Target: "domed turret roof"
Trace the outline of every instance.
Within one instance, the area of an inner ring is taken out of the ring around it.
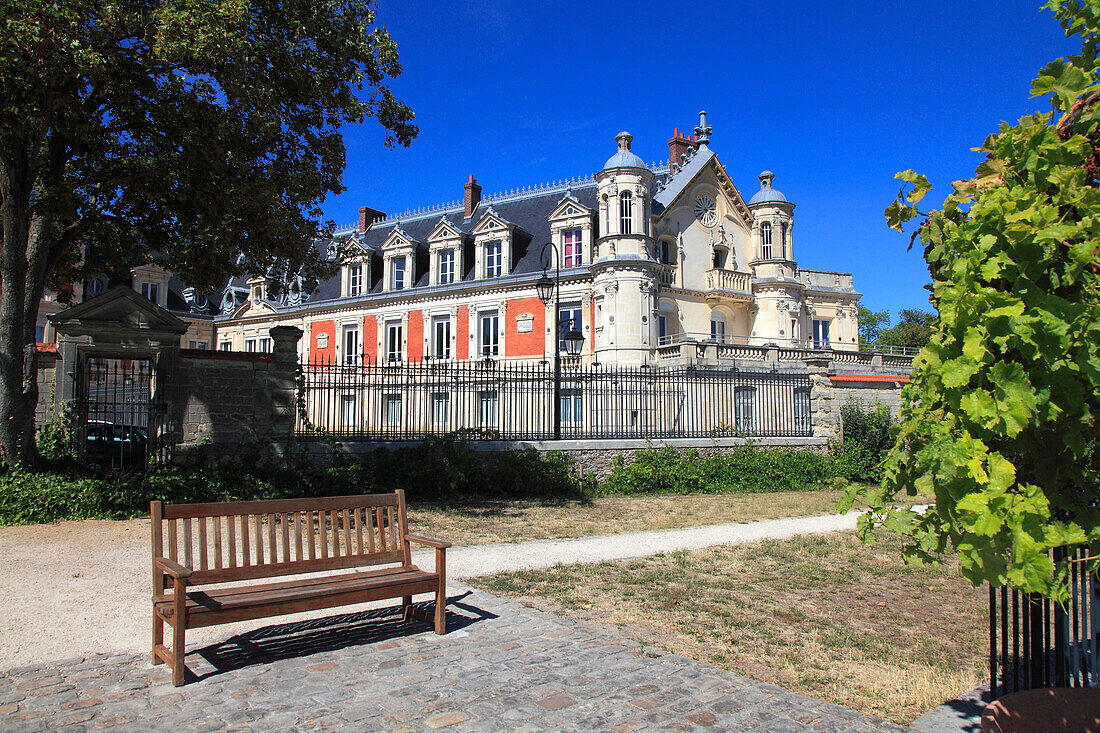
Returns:
[[[749,202],[750,205],[763,203],[776,202],[788,203],[788,201],[784,194],[772,187],[772,181],[775,175],[770,171],[764,171],[759,176],[761,183],[761,189],[753,195]]]
[[[632,136],[626,130],[618,134],[615,138],[618,144],[618,151],[611,157],[607,161],[603,167],[603,170],[618,168],[648,168],[643,160],[638,156],[630,151]]]

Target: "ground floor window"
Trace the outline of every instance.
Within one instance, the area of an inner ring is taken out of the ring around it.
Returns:
[[[450,401],[448,393],[434,393],[431,398],[432,420],[433,424],[438,425],[445,425],[449,423]]]
[[[811,427],[810,416],[810,392],[809,388],[799,388],[794,390],[794,411],[795,431],[802,433],[809,433]]]
[[[582,391],[578,388],[563,388],[561,392],[560,401],[560,418],[562,423],[578,424],[583,421],[583,396]]]
[[[752,433],[755,429],[755,421],[754,421],[756,388],[745,386],[735,388],[735,429],[742,433]]]
[[[402,399],[400,394],[386,394],[385,399],[387,424],[393,426],[401,424],[402,414]]]
[[[496,427],[498,418],[498,406],[499,402],[497,390],[491,391],[483,391],[479,393],[480,415],[480,427]]]
[[[351,428],[356,426],[357,422],[357,402],[356,395],[352,394],[346,394],[342,396],[341,414],[342,426],[345,428]]]

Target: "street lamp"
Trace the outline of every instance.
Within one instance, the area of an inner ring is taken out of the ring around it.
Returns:
[[[554,440],[561,440],[561,342],[565,342],[567,356],[578,356],[583,348],[584,337],[577,329],[574,319],[570,319],[567,333],[561,334],[560,329],[563,324],[558,324],[560,313],[560,254],[556,246],[551,242],[547,242],[543,247],[540,257],[544,264],[543,275],[536,284],[536,289],[539,299],[547,306],[552,299],[554,304],[554,404],[553,408],[555,417]],[[555,277],[552,281],[548,275],[549,262],[546,258],[547,247],[554,252]]]

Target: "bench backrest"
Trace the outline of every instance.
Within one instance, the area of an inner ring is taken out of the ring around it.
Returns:
[[[153,557],[165,557],[193,570],[187,583],[194,585],[234,581],[392,563],[412,564],[406,536],[407,522],[404,491],[386,494],[284,500],[165,505],[157,501],[151,503]],[[154,594],[163,593],[168,578],[153,566]]]

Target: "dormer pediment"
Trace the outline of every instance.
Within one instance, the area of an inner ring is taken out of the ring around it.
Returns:
[[[437,242],[449,241],[462,238],[465,235],[455,227],[443,216],[428,235],[427,240],[430,245]]]
[[[547,217],[548,221],[552,221],[582,216],[592,216],[595,212],[581,204],[577,199],[570,195],[566,195],[561,201],[551,214]]]
[[[418,242],[413,239],[397,225],[387,237],[383,243],[382,248],[384,252],[389,252],[404,249],[415,249]]]
[[[351,239],[345,245],[342,252],[343,257],[342,261],[346,263],[369,259],[372,250],[356,239]]]
[[[510,233],[515,227],[515,225],[503,219],[491,208],[472,230],[473,235],[498,234]]]
[[[698,155],[694,157],[676,173],[654,197],[656,211],[669,211],[684,200],[700,183],[704,183],[721,192],[727,199],[730,211],[746,228],[752,225],[753,217],[740,193],[729,177],[724,167],[713,153],[708,151],[706,155]]]

